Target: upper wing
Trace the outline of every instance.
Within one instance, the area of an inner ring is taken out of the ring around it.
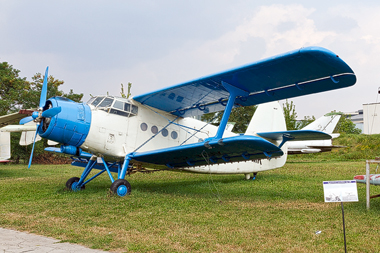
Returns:
[[[203,142],[167,148],[158,150],[143,152],[137,152],[132,155],[133,160],[154,165],[150,167],[161,166],[166,166],[170,168],[180,168],[232,162],[260,159],[271,157],[283,156],[283,152],[280,148],[266,140],[259,137],[241,135],[243,136],[238,136],[226,138],[219,140],[212,140],[208,142]]]
[[[250,93],[245,97],[240,97],[235,100],[235,105],[240,106],[247,106],[320,92],[347,87],[356,83],[356,76],[350,67],[334,53],[323,48],[317,47],[308,47],[263,60],[235,69],[216,74],[181,84],[164,89],[133,97],[133,99],[143,104],[166,111],[178,116],[194,116],[206,113],[224,110],[229,94],[227,90],[223,87],[222,82],[228,83]]]

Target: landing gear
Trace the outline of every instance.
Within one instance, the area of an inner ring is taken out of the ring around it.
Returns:
[[[74,191],[84,190],[85,189],[85,185],[82,185],[79,189],[78,184],[78,183],[80,179],[81,178],[75,177],[71,178],[66,182],[66,184],[67,189]]]
[[[80,178],[76,177],[70,178],[66,183],[66,187],[70,190],[74,191],[78,191],[84,189],[86,184],[96,178],[100,175],[106,171],[109,176],[112,183],[110,189],[112,193],[119,195],[117,196],[123,197],[130,194],[131,190],[131,186],[129,182],[124,179],[129,167],[129,163],[132,158],[131,153],[125,157],[123,165],[119,162],[110,163],[105,161],[103,157],[99,157],[102,161],[98,163],[98,157],[93,156],[88,160],[77,159],[71,164],[76,166],[85,167],[85,168]],[[102,170],[88,180],[87,177],[93,169],[97,169]],[[118,174],[118,178],[116,181],[110,172],[114,172]]]
[[[131,192],[131,186],[129,182],[127,180],[123,179],[116,179],[112,184],[110,188],[111,192],[118,195],[118,196],[123,197],[130,194]]]
[[[245,175],[245,179],[248,180],[250,179],[255,180],[256,178],[257,172],[253,173],[252,179],[251,176],[249,173],[245,174],[243,175]]]

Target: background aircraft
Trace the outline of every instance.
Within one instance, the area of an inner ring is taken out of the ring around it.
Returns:
[[[370,184],[376,185],[380,185],[380,174],[371,174],[370,177]],[[367,184],[366,183],[366,175],[356,175],[355,177],[354,175],[354,180],[356,180],[356,182],[361,183]]]
[[[356,76],[347,64],[331,51],[317,47],[309,47],[287,53],[238,68],[223,72],[127,99],[109,96],[96,96],[87,103],[78,103],[57,96],[46,100],[48,68],[46,72],[38,109],[32,115],[21,120],[21,125],[34,120],[37,124],[37,132],[41,137],[61,143],[61,148],[48,148],[48,150],[72,155],[74,159],[73,165],[85,168],[80,178],[75,177],[68,180],[66,186],[74,191],[82,189],[89,182],[106,171],[111,181],[111,191],[120,196],[124,196],[130,193],[131,189],[129,182],[125,180],[125,175],[146,168],[186,171],[208,173],[201,169],[211,164],[226,164],[244,161],[266,161],[268,168],[286,153],[281,149],[288,140],[327,139],[329,135],[319,131],[308,130],[292,131],[271,131],[255,129],[255,134],[237,135],[225,130],[229,116],[233,107],[254,105],[304,95],[347,87],[356,83]],[[190,117],[223,110],[223,116],[218,128]],[[242,173],[234,166],[226,166],[224,173]],[[100,169],[99,173],[87,179],[92,169]],[[117,172],[117,180],[114,179],[111,172]]]
[[[334,130],[341,116],[342,115],[336,114],[326,114],[308,125],[301,130],[312,130],[321,131],[331,135],[332,138],[327,139],[323,140],[303,141],[292,141],[288,143],[288,154],[304,154],[313,153],[326,152],[330,151],[334,148],[342,148],[345,146],[338,146],[332,145],[332,139],[339,137],[339,133],[333,133]]]
[[[29,133],[23,131],[36,131],[36,126],[33,122],[31,126],[21,125],[13,126],[8,125],[23,118],[27,115],[31,115],[33,111],[27,110],[20,110],[19,112],[8,114],[9,115],[0,116],[0,162],[8,162],[11,155],[10,132],[23,132],[20,141],[20,145],[30,145],[33,141],[33,139],[30,143],[30,134],[26,134]],[[27,141],[27,136],[29,137],[28,142]]]

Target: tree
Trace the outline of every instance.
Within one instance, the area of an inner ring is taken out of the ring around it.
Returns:
[[[131,96],[131,92],[129,91],[131,91],[132,83],[128,82],[128,89],[127,96],[125,93],[123,84],[121,82],[121,97],[125,98],[129,98]]]
[[[244,133],[246,130],[251,119],[253,115],[256,110],[257,106],[253,105],[255,106],[250,106],[233,108],[231,112],[231,114],[228,121],[230,122],[234,122],[235,124],[233,130],[233,132],[238,133]],[[214,118],[216,123],[212,123],[215,125],[218,125],[222,118],[223,114],[223,112],[218,112],[216,113],[211,113],[202,115],[201,120],[208,122],[212,122]]]
[[[297,114],[295,111],[295,106],[293,103],[293,101],[288,102],[288,100],[287,99],[284,105],[283,103],[283,110],[286,124],[287,130],[297,130]]]
[[[305,127],[316,120],[314,116],[304,116],[304,119],[297,121],[297,129],[301,129]]]
[[[36,73],[32,78],[32,82],[28,82],[29,86],[28,96],[25,97],[23,103],[23,108],[26,109],[34,108],[38,108],[43,82],[44,76],[40,73]],[[48,78],[48,87],[47,98],[58,96],[65,97],[72,100],[76,102],[80,102],[84,94],[75,94],[72,89],[67,94],[60,90],[59,89],[60,86],[63,85],[64,81],[56,79],[50,75]]]
[[[2,62],[0,65],[0,115],[5,115],[9,113],[17,111],[23,103],[24,100],[27,95],[28,90],[29,86],[25,78],[19,77],[19,70],[12,68],[14,67],[6,62]]]
[[[298,130],[303,128],[314,121],[315,121],[315,117],[313,116],[305,116],[303,120],[297,120],[297,114],[295,110],[295,106],[293,102],[293,101],[288,102],[288,100],[287,99],[284,105],[283,103],[283,110],[286,123],[287,130]]]
[[[361,130],[357,128],[356,127],[354,123],[349,119],[351,118],[346,116],[341,112],[338,113],[342,115],[336,126],[335,131],[339,133],[354,134],[361,134]]]

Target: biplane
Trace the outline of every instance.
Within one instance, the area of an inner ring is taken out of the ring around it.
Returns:
[[[262,122],[273,122],[264,112],[257,116],[257,122],[251,122],[246,134],[236,134],[225,130],[231,111],[235,107],[255,105],[305,95],[348,87],[355,84],[356,76],[350,67],[336,54],[326,49],[318,47],[307,47],[266,59],[240,67],[133,97],[129,99],[112,96],[94,96],[86,103],[77,103],[62,97],[46,98],[48,71],[47,67],[41,93],[39,107],[32,115],[22,119],[20,125],[32,121],[37,123],[36,135],[60,143],[60,147],[51,147],[46,150],[70,155],[73,159],[72,165],[85,168],[82,175],[68,179],[66,186],[73,191],[84,189],[87,184],[106,171],[112,181],[110,190],[121,197],[131,193],[131,185],[125,178],[127,174],[139,171],[160,169],[204,173],[250,174],[254,172],[259,165],[264,170],[282,166],[286,157],[286,141],[328,139],[329,135],[320,131],[311,130],[289,131],[280,128],[264,129]],[[198,120],[195,117],[223,110],[223,116],[218,127]],[[247,165],[245,171],[239,170],[239,163],[252,164],[251,169]],[[93,169],[99,169],[98,173],[89,175]],[[29,167],[32,161],[32,150]],[[117,174],[114,179],[112,172]]]

